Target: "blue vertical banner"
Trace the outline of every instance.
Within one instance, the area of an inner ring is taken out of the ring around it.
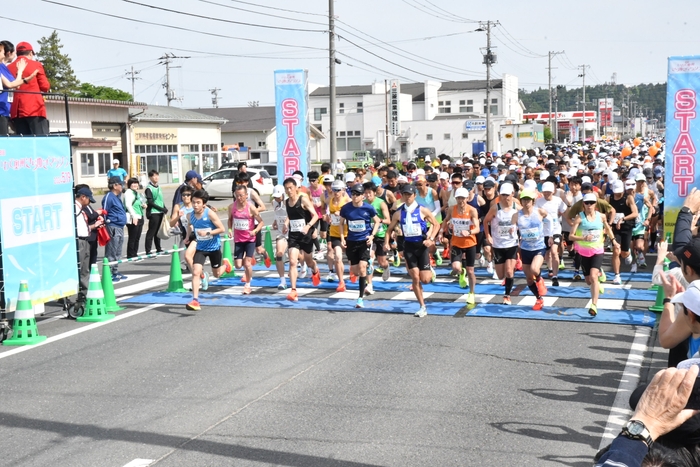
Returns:
[[[309,142],[308,93],[307,70],[278,70],[274,72],[276,105],[277,168],[279,185],[297,170],[302,172],[306,178],[310,166]]]
[[[2,244],[2,259],[6,306],[11,310],[15,307],[21,280],[27,280],[33,304],[42,303],[78,293],[78,279],[75,226],[75,202],[73,194],[73,183],[70,140],[66,137],[28,137],[20,138],[0,137],[0,240]]]
[[[685,200],[692,188],[698,186],[698,173],[700,173],[700,161],[696,158],[697,148],[700,143],[700,123],[697,119],[698,95],[700,91],[700,56],[670,57],[668,63],[665,163],[664,198],[664,232],[673,232],[677,216]]]

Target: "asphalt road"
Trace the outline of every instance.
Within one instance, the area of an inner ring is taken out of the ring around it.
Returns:
[[[3,465],[24,466],[292,466],[307,467],[561,465],[587,467],[599,447],[633,343],[647,328],[591,323],[432,316],[422,319],[399,314],[229,307],[207,307],[199,313],[186,311],[182,305],[151,308],[129,304],[116,320],[98,326],[55,317],[40,320],[40,332],[50,337],[45,345],[18,349],[0,346],[0,375],[5,403],[0,410],[0,444]],[[121,271],[138,279],[115,285],[118,289],[168,275],[169,258],[122,265]],[[641,362],[643,379],[663,363],[664,354],[651,349]]]

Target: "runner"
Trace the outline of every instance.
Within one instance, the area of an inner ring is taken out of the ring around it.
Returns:
[[[512,224],[517,226],[521,238],[520,247],[522,264],[528,287],[537,298],[533,310],[541,310],[544,304],[543,296],[548,292],[541,274],[541,268],[547,251],[545,238],[551,248],[553,244],[553,238],[544,236],[545,229],[544,224],[552,224],[548,217],[548,212],[544,209],[535,207],[536,191],[523,191],[520,195],[522,209],[512,215]]]
[[[288,198],[286,202],[287,217],[283,232],[288,234],[289,275],[291,290],[286,299],[294,302],[298,301],[297,287],[297,264],[301,253],[302,259],[312,270],[312,282],[315,288],[320,284],[320,272],[312,254],[314,245],[313,238],[315,228],[318,218],[316,211],[308,196],[301,196],[298,190],[296,178],[287,178],[283,185]]]
[[[599,281],[604,280],[604,276],[601,272],[604,250],[604,232],[612,239],[613,247],[619,247],[618,243],[614,238],[614,234],[604,215],[596,210],[596,206],[598,199],[597,195],[591,192],[586,194],[583,199],[584,211],[580,213],[573,219],[572,232],[570,239],[575,242],[575,247],[581,258],[581,266],[586,282],[590,286],[591,296],[591,303],[588,313],[595,318],[597,314],[597,304],[601,286]]]
[[[492,246],[486,242],[484,219],[497,199],[495,187],[496,185],[493,179],[489,178],[484,180],[482,184],[483,189],[481,196],[484,202],[479,208],[479,213],[480,231],[477,237],[478,244],[477,248],[483,252],[482,254],[486,261],[486,267],[487,273],[494,276],[494,279],[498,279],[493,266],[493,253]]]
[[[204,290],[208,290],[209,274],[203,271],[203,265],[208,257],[210,261],[213,275],[216,279],[224,272],[228,273],[232,270],[232,266],[227,258],[222,260],[220,235],[225,232],[224,226],[215,211],[206,207],[209,197],[205,190],[197,190],[192,193],[192,204],[193,210],[189,218],[189,233],[186,243],[196,238],[196,249],[193,262],[192,286],[193,298],[186,306],[186,310],[199,311],[201,307],[198,298],[200,287]]]
[[[374,239],[374,246],[372,252],[376,258],[379,265],[382,269],[382,279],[386,282],[390,277],[390,266],[387,257],[387,252],[384,248],[384,244],[387,231],[387,227],[390,222],[391,217],[389,211],[387,203],[375,194],[382,188],[372,182],[368,182],[363,185],[365,196],[365,201],[373,206],[378,216],[381,220],[381,224]],[[369,276],[370,288],[373,294],[372,280],[373,280],[371,273]]]
[[[619,285],[622,283],[620,275],[620,266],[621,258],[625,259],[626,264],[631,264],[632,259],[630,250],[633,228],[638,215],[637,207],[635,203],[634,198],[631,194],[625,194],[625,184],[620,180],[616,180],[612,185],[612,194],[609,201],[616,212],[612,227],[614,237],[618,244],[618,247],[613,247],[611,264],[614,276],[613,284]]]
[[[314,258],[318,260],[322,260],[327,249],[325,243],[325,234],[327,230],[327,222],[324,226],[323,216],[324,212],[323,198],[324,190],[323,186],[319,184],[319,174],[315,171],[308,172],[307,177],[309,184],[308,192],[313,205],[320,220],[319,227],[319,235],[314,240],[315,247],[317,252]]]
[[[476,304],[475,293],[476,277],[474,269],[477,245],[477,235],[480,229],[478,215],[478,211],[472,206],[466,203],[470,193],[466,188],[456,188],[455,193],[457,204],[448,210],[446,217],[442,224],[438,241],[442,241],[444,233],[451,232],[452,236],[451,241],[450,254],[453,271],[459,276],[459,286],[465,288],[469,284],[469,292],[467,296],[467,304],[472,306]]]
[[[364,202],[364,189],[362,184],[358,183],[351,187],[352,202],[344,205],[340,211],[340,224],[339,228],[341,243],[346,250],[352,274],[359,277],[359,295],[355,308],[364,308],[363,300],[367,283],[367,268],[370,258],[370,248],[374,242],[375,236],[382,222],[373,206]],[[345,231],[345,223],[348,225],[346,238]]]
[[[418,204],[429,209],[438,222],[442,222],[441,208],[441,204],[436,191],[432,188],[428,186],[428,183],[424,175],[415,175],[415,185],[417,189],[416,200]],[[431,264],[442,265],[442,259],[438,253],[437,255],[437,247],[433,246],[430,251],[432,257]],[[461,184],[461,175],[460,177],[460,186]]]
[[[332,195],[328,205],[329,209],[327,220],[330,225],[329,231],[330,247],[327,252],[327,260],[329,268],[329,281],[336,279],[339,283],[335,291],[342,292],[346,290],[344,277],[343,250],[340,232],[340,211],[343,205],[347,204],[350,200],[345,191],[345,185],[343,181],[339,180],[335,180],[332,184]],[[344,234],[347,235],[347,227],[343,227],[345,228]],[[330,277],[331,273],[334,277]]]
[[[233,238],[235,246],[234,255],[235,268],[244,268],[244,281],[243,295],[251,294],[251,283],[253,275],[252,266],[252,259],[255,253],[255,241],[256,235],[264,228],[264,223],[256,208],[248,201],[248,189],[243,185],[238,185],[235,189],[234,193],[235,201],[229,207],[229,216],[228,221],[229,237]]]
[[[548,276],[552,282],[552,286],[559,286],[558,276],[559,264],[559,247],[561,243],[562,235],[562,225],[560,221],[560,216],[567,210],[567,206],[561,198],[554,195],[555,188],[554,183],[548,181],[543,184],[542,193],[544,197],[536,199],[535,207],[542,209],[547,212],[547,218],[550,220],[544,224],[544,243],[546,251],[545,259],[548,265]]]
[[[420,309],[415,313],[415,317],[423,317],[427,315],[427,309],[424,302],[422,284],[427,284],[434,280],[434,272],[430,266],[429,249],[434,243],[435,233],[439,228],[437,221],[429,209],[419,206],[416,200],[416,187],[405,183],[401,190],[403,204],[393,216],[388,231],[392,232],[396,226],[400,224],[403,234],[404,256],[408,273],[412,280],[413,291],[420,305]],[[388,234],[385,238],[385,249],[388,250],[390,239]]]
[[[632,234],[633,249],[636,257],[636,263],[632,264],[631,272],[636,273],[638,268],[646,269],[646,263],[644,255],[644,251],[646,247],[645,235],[648,230],[653,212],[653,205],[651,199],[650,191],[646,185],[646,176],[642,173],[638,173],[635,177],[636,186],[634,194],[634,199],[638,212],[638,216]]]
[[[504,183],[500,186],[498,202],[492,205],[484,220],[486,241],[492,245],[496,274],[498,279],[504,280],[505,292],[502,304],[511,305],[510,295],[514,282],[514,273],[517,256],[518,244],[517,229],[512,222],[513,214],[519,209],[514,200],[514,187],[512,183]]]
[[[284,255],[287,251],[288,244],[287,239],[287,234],[285,229],[287,217],[287,213],[286,206],[284,201],[285,195],[283,186],[278,185],[273,188],[273,196],[272,205],[275,218],[272,226],[277,232],[275,242],[275,262],[277,271],[280,278],[280,283],[277,290],[283,291],[287,288],[285,274]]]
[[[192,194],[194,190],[191,186],[185,185],[180,192],[181,202],[174,204],[170,220],[170,226],[178,229],[179,240],[178,245],[179,248],[184,248],[186,239],[189,235],[189,215],[193,212],[192,201]],[[196,241],[192,241],[187,247],[184,254],[184,258],[181,262],[181,272],[193,271],[193,266],[194,254],[196,250]]]

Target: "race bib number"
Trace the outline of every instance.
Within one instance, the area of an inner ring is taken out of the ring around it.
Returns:
[[[598,230],[584,230],[583,232],[583,236],[584,238],[588,236],[589,235],[591,236],[591,240],[588,241],[593,242],[598,242],[601,238],[602,231]]]
[[[469,231],[472,226],[471,220],[467,219],[451,219],[453,227],[454,235],[462,238],[462,231],[466,230]]]
[[[211,228],[207,228],[203,229],[195,229],[195,233],[197,241],[205,241],[210,240],[212,239]]]
[[[420,224],[416,223],[412,224],[403,224],[402,229],[405,237],[411,237],[420,236],[422,233]]]
[[[241,231],[249,231],[250,229],[249,220],[247,219],[235,219],[234,218],[233,223],[234,230]]]
[[[286,216],[276,216],[275,220],[276,220],[279,232],[280,231],[282,231],[286,220]]]
[[[625,214],[623,213],[616,213],[614,220],[615,225],[616,224],[623,220],[625,216]]]
[[[330,215],[331,219],[331,225],[335,225],[336,226],[340,225],[340,216],[333,214]]]
[[[366,229],[366,224],[364,220],[350,220],[349,219],[348,224],[349,231],[356,232],[364,232]]]
[[[312,197],[312,202],[314,206],[320,206],[321,204],[321,198],[319,197]]]
[[[540,236],[540,232],[538,228],[530,228],[528,229],[522,229],[520,230],[521,238],[524,240],[530,240],[530,241],[538,239]]]
[[[513,226],[511,225],[499,225],[498,228],[498,236],[502,238],[504,238],[512,236],[513,230]]]
[[[291,233],[292,232],[302,232],[303,229],[307,222],[303,219],[290,219],[289,224]]]
[[[13,101],[13,92],[8,92],[7,102],[11,104]]]

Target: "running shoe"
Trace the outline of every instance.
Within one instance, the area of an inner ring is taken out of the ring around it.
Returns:
[[[431,283],[434,283],[436,279],[436,273],[434,269],[434,268],[431,267]]]
[[[278,286],[277,285],[278,290],[283,291],[287,289],[286,281],[282,280]]]
[[[372,295],[376,292],[373,289],[372,285],[368,285],[365,290],[364,295],[367,296]]]
[[[205,291],[208,289],[209,285],[209,275],[207,272],[203,272],[200,277],[201,279],[201,289]]]
[[[416,317],[422,318],[423,317],[427,316],[427,310],[425,306],[423,306],[413,315]]]
[[[364,308],[363,298],[358,298],[356,303],[355,308]]]
[[[635,263],[634,262],[631,266],[630,272],[633,273],[637,273],[637,264]]]
[[[516,270],[521,271],[522,269],[522,261],[519,254],[517,256],[515,267]]]
[[[460,288],[466,288],[468,284],[468,282],[466,276],[466,272],[467,272],[465,268],[463,268],[462,271],[459,276],[459,284]]]
[[[448,245],[445,245],[443,249],[442,256],[443,259],[450,259],[450,249]]]
[[[492,277],[493,280],[497,280],[499,279],[498,275],[496,271],[494,271]]]
[[[318,270],[314,273],[312,273],[312,278],[311,276],[313,286],[316,287],[317,287],[320,285],[321,281],[320,270],[316,269]]]
[[[633,260],[632,256],[631,254],[626,257],[625,258],[625,264],[627,265],[631,265]]]
[[[645,262],[641,262],[643,263],[639,264],[639,268],[644,269],[648,268],[647,267],[647,264]]]
[[[637,263],[639,266],[640,267],[644,268],[646,267],[644,254],[641,252],[640,252],[637,257]],[[644,265],[644,266],[641,265],[645,264]]]
[[[382,279],[385,281],[389,280],[390,276],[390,268],[389,266],[383,271],[382,275]]]
[[[598,277],[599,282],[604,283],[607,281],[607,277],[603,269],[600,269],[600,273],[599,278]]]
[[[493,264],[492,262],[488,262],[486,269],[487,273],[490,274],[494,274],[494,269]]]
[[[350,273],[350,280],[353,284],[357,282],[357,276],[351,272]]]
[[[338,276],[331,272],[330,271],[326,277],[326,281],[329,282],[334,282],[338,280]]]
[[[336,292],[345,292],[346,290],[345,282],[343,281],[341,282],[340,282],[336,289]]]
[[[560,262],[559,267],[558,265],[559,270],[561,270],[565,269],[565,264],[563,258]]]
[[[439,266],[443,264],[443,258],[437,251],[435,254],[435,260],[437,265]]]
[[[118,276],[120,280],[126,280],[128,277],[125,275],[121,273],[117,273]]]
[[[557,278],[556,276],[552,278],[552,286],[557,287],[559,286],[559,282],[558,277]]]
[[[604,284],[599,282],[599,294],[604,294],[605,290]]]
[[[538,292],[540,295],[542,297],[546,295],[548,291],[546,286],[542,277],[540,277],[536,284]]]
[[[313,258],[318,261],[322,261],[323,260],[325,256],[323,251],[319,251],[313,255]]]
[[[621,285],[621,278],[619,274],[616,274],[613,280],[613,284],[617,285]]]
[[[246,279],[245,274],[243,274],[240,278],[241,282],[246,283],[247,281],[247,277]]]
[[[308,268],[306,264],[307,263],[304,263],[301,268],[301,271],[299,275],[299,278],[306,278],[308,272]]]
[[[185,308],[188,310],[193,311],[200,311],[201,309],[200,302],[196,299],[194,299],[188,303]]]
[[[252,262],[251,266],[255,266],[255,265],[257,261],[255,256],[254,254],[251,258],[251,264]]]
[[[466,303],[469,305],[473,305],[476,304],[475,293],[472,292],[468,294],[467,295]]]
[[[374,258],[371,258],[368,263],[367,274],[369,275],[373,275],[374,271]]]
[[[543,298],[538,298],[540,299],[537,299],[533,307],[533,310],[537,311],[542,310],[544,303],[544,302]]]
[[[582,280],[582,277],[579,271],[574,271],[573,281],[574,280]]]
[[[485,263],[486,265],[485,259],[482,254],[479,259],[479,263],[480,267],[484,267]]]
[[[509,296],[504,296],[503,299],[503,304],[506,305],[511,305],[511,300]]]
[[[393,265],[396,267],[400,266],[401,262],[401,260],[400,256],[396,250],[395,252],[393,261]]]
[[[589,315],[590,315],[593,317],[597,316],[597,307],[595,304],[591,304],[588,311]]]
[[[270,268],[272,264],[272,262],[269,256],[267,255],[266,254],[264,261],[265,266],[266,268]]]
[[[322,241],[324,240],[320,241],[320,252],[326,252],[327,250],[327,241]]]
[[[298,295],[296,290],[292,289],[288,295],[287,295],[286,299],[293,302],[297,302],[298,300]]]
[[[245,295],[249,295],[251,292],[251,287],[249,283],[248,283],[244,286],[242,294],[243,293]]]
[[[233,269],[230,261],[226,258],[225,257],[222,261],[224,266],[224,269],[226,273],[230,273],[232,270]]]
[[[112,277],[112,282],[119,282],[120,280],[120,278],[118,274],[113,274]]]
[[[432,255],[430,258],[430,263],[431,267],[435,267],[436,265],[436,261],[434,257]]]

